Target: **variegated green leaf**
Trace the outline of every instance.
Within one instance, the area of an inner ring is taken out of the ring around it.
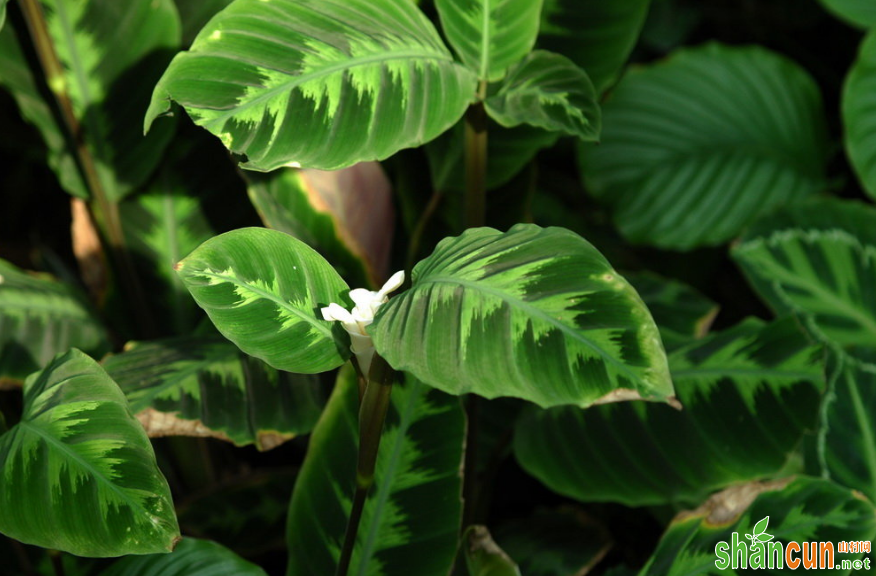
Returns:
[[[634,506],[682,502],[695,503],[714,490],[739,482],[769,477],[783,469],[792,458],[805,432],[816,428],[823,384],[821,347],[810,344],[791,319],[767,325],[753,319],[724,332],[713,334],[670,355],[670,369],[683,410],[679,411],[666,406],[641,403],[626,403],[594,407],[585,411],[567,408],[531,412],[518,422],[514,442],[515,455],[523,468],[556,492],[584,501],[612,501]]]
[[[796,202],[826,188],[827,133],[818,86],[805,70],[780,55],[758,47],[727,47],[716,43],[675,52],[669,59],[630,71],[603,106],[603,128],[600,146],[581,145],[582,172],[588,191],[614,209],[614,218],[622,234],[634,242],[681,250],[727,242],[758,217],[781,206]]]
[[[529,54],[517,65],[511,68],[497,93],[485,101],[486,111],[503,126],[512,127],[525,123],[554,132],[561,132],[588,141],[598,140],[601,127],[601,114],[594,88],[586,73],[565,56],[541,50],[537,50]]]
[[[249,196],[266,226],[292,235],[306,243],[328,259],[339,273],[353,285],[379,287],[387,277],[394,222],[391,184],[379,163],[369,162],[332,172],[290,168],[280,169],[266,175],[256,174],[249,175]]]
[[[533,49],[538,31],[538,26],[543,0],[435,0],[443,29],[450,43],[461,59],[470,69],[476,72],[481,80],[490,82],[502,79],[508,68],[517,63]]]
[[[862,43],[857,59],[847,77],[844,86],[842,96],[842,112],[845,131],[844,139],[846,150],[852,165],[863,187],[872,198],[876,200],[876,102],[873,97],[876,86],[876,32],[871,32]],[[876,4],[871,4],[873,24],[876,24]]]
[[[81,139],[94,159],[98,178],[104,194],[112,201],[117,201],[146,180],[157,165],[173,131],[173,124],[167,123],[147,138],[143,137],[137,122],[130,122],[147,105],[150,93],[168,59],[167,52],[178,47],[180,34],[179,18],[172,0],[133,0],[123,3],[112,0],[40,0],[45,14],[50,40],[64,71],[59,77],[46,78],[50,89],[68,99],[82,131],[65,139],[66,129],[50,111],[54,103],[45,103],[41,92],[34,89],[38,84],[20,60],[21,54],[11,42],[4,41],[2,59],[14,62],[14,71],[9,75],[0,72],[0,80],[15,96],[24,115],[40,129],[50,150],[50,157],[61,183],[70,194],[85,198],[90,193],[71,156],[70,141]]]
[[[463,536],[462,544],[469,576],[522,576],[519,568],[511,558],[496,544],[487,528],[480,525],[469,526]]]
[[[876,7],[871,0],[820,0],[826,9],[839,18],[850,24],[863,29],[868,29],[876,25]]]
[[[159,554],[125,558],[116,562],[109,568],[101,572],[100,576],[267,576],[263,569],[245,560],[227,548],[212,541],[184,538],[171,554]]]
[[[157,116],[169,110],[171,99],[181,104],[196,123],[220,138],[231,151],[248,156],[243,167],[266,172],[291,162],[306,168],[333,170],[367,160],[383,160],[403,148],[418,146],[441,134],[461,117],[476,92],[476,76],[454,60],[431,23],[413,2],[388,0],[236,0],[210,21],[197,37],[189,51],[178,54],[155,89],[146,119],[147,130]]]
[[[74,347],[99,355],[108,350],[107,336],[104,328],[78,291],[45,275],[27,273],[0,259],[0,380],[22,381],[31,373],[46,365],[53,357]]]
[[[232,442],[239,446],[254,444],[260,450],[272,449],[299,434],[309,432],[315,424],[324,403],[324,396],[316,377],[278,371],[239,351],[234,345],[218,337],[185,337],[145,343],[130,343],[123,353],[107,358],[104,367],[126,394],[131,406],[150,436],[209,436]]]
[[[447,576],[454,562],[462,509],[460,468],[462,464],[465,422],[459,400],[432,389],[410,376],[394,386],[376,464],[375,481],[365,503],[348,575],[391,576],[413,574],[420,576]],[[330,400],[311,438],[307,455],[297,480],[290,505],[287,529],[289,557],[287,576],[308,576],[335,573],[355,489],[359,404],[355,372],[348,364],[340,373]]]
[[[180,537],[168,484],[157,467],[152,447],[145,433],[130,411],[122,391],[94,360],[75,349],[58,357],[42,371],[29,377],[24,387],[24,409],[21,421],[0,438],[0,532],[22,542],[85,556],[100,557],[168,552]]]
[[[195,300],[207,313],[219,331],[247,354],[261,359],[279,370],[308,374],[326,371],[341,365],[350,355],[348,338],[341,327],[322,319],[319,309],[333,303],[348,305],[348,287],[333,268],[319,254],[302,242],[285,233],[259,228],[245,228],[220,235],[206,242],[177,265],[177,271]]]
[[[635,45],[648,12],[650,0],[607,1],[603,0],[544,0],[538,43],[540,47],[565,55],[586,71],[600,94],[610,87],[620,73]]]
[[[863,554],[838,553],[835,543],[842,541],[871,541],[876,535],[876,508],[858,494],[823,479],[800,477],[767,483],[742,484],[717,494],[696,510],[679,514],[668,527],[650,560],[638,576],[722,576],[755,573],[738,566],[740,559],[745,558],[747,567],[759,568],[757,572],[769,575],[788,574],[793,568],[786,561],[785,553],[789,542],[798,542],[798,549],[790,553],[791,559],[799,561],[797,568],[808,573],[800,546],[804,543],[831,543],[833,563],[825,570],[814,573],[837,574],[851,574],[851,568],[841,569],[841,561],[859,559]],[[744,535],[750,533],[754,525],[766,516],[770,517],[770,531],[776,538],[757,552],[751,549]],[[731,559],[731,550],[736,552],[736,566]]]
[[[636,292],[589,242],[567,230],[520,224],[505,233],[489,228],[470,229],[458,237],[443,240],[432,255],[414,266],[411,289],[382,306],[369,330],[379,352],[394,368],[409,371],[429,384],[452,394],[475,393],[488,398],[507,396],[523,398],[544,407],[566,404],[585,406],[595,403],[638,398],[666,400],[674,394],[657,326]]]
[[[820,340],[838,345],[854,356],[876,350],[876,245],[862,243],[858,237],[840,229],[818,230],[791,228],[751,238],[734,248],[733,256],[753,282],[761,294],[775,310],[794,312],[803,318],[809,331]]]

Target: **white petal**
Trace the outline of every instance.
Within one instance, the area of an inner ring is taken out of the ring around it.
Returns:
[[[403,270],[401,270],[392,275],[384,284],[378,293],[381,299],[391,292],[399,288],[404,282],[405,278],[405,274]]]
[[[323,307],[321,311],[324,319],[328,321],[340,321],[345,323],[354,321],[352,314],[341,306],[335,303],[331,303],[328,307]]]
[[[361,307],[366,306],[372,302],[378,294],[369,290],[359,288],[361,289],[355,289],[350,291],[349,296],[353,300],[357,307]]]

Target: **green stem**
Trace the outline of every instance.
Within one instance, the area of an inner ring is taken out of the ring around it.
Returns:
[[[346,576],[348,571],[361,518],[368,492],[374,481],[374,474],[379,447],[386,415],[388,410],[393,381],[395,376],[393,370],[383,358],[375,353],[370,371],[367,385],[360,404],[359,421],[359,444],[355,494],[337,570],[336,576]]]
[[[435,189],[425,209],[418,220],[410,239],[405,268],[406,272],[406,277],[408,279],[418,256],[423,237],[430,221],[438,207],[443,199],[443,192]]]
[[[470,106],[465,119],[465,169],[466,185],[465,208],[465,228],[479,227],[484,225],[486,213],[486,180],[488,135],[487,126],[487,116],[483,101],[486,95],[486,83],[482,81],[479,85],[478,92],[478,101]]]
[[[96,164],[74,110],[72,102],[66,87],[65,71],[56,51],[48,29],[43,9],[38,0],[20,0],[20,6],[50,91],[53,95],[57,105],[80,171],[91,196],[90,208],[99,216],[96,220],[102,225],[103,239],[109,250],[113,262],[120,271],[119,276],[134,304],[134,311],[146,337],[155,334],[154,321],[147,308],[145,294],[138,280],[132,258],[127,248],[117,204],[109,200],[97,171]]]

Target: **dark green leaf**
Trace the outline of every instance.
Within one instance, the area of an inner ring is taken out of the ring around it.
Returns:
[[[520,570],[514,562],[493,540],[488,529],[484,526],[475,525],[469,527],[463,536],[463,543],[467,568],[469,576],[521,576]]]
[[[757,217],[780,206],[796,202],[826,187],[825,172],[828,140],[818,87],[806,71],[783,57],[759,47],[736,48],[713,44],[679,51],[664,61],[629,72],[603,107],[603,129],[600,147],[582,146],[582,167],[587,190],[614,209],[614,218],[622,233],[631,241],[680,250],[720,244],[730,240]]]
[[[397,369],[409,371],[431,385],[455,395],[472,392],[488,398],[510,396],[526,399],[544,407],[565,404],[584,406],[599,402],[640,398],[667,400],[673,393],[664,352],[655,323],[636,292],[589,242],[567,230],[520,224],[505,233],[489,228],[470,229],[460,236],[443,240],[432,255],[416,265],[413,271],[413,287],[381,308],[370,331],[379,353]]]
[[[230,4],[234,0],[174,0],[178,8],[182,25],[182,38],[183,46],[189,46],[203,27],[205,26],[210,19]]]
[[[137,557],[129,557],[118,561],[108,569],[102,572],[100,576],[266,576],[265,572],[259,567],[241,558],[230,550],[216,543],[192,538],[184,538],[171,554],[150,555]]]
[[[524,60],[510,69],[498,92],[486,100],[485,105],[490,116],[505,127],[513,127],[524,123],[553,132],[561,132],[588,141],[598,140],[601,126],[601,115],[595,90],[586,73],[564,56],[541,50],[537,50],[527,55]]]
[[[29,377],[25,385],[24,411],[20,422],[0,438],[0,532],[22,542],[85,556],[100,557],[169,552],[180,536],[168,485],[157,466],[153,449],[144,431],[132,414],[121,390],[94,360],[75,349],[58,357],[44,370]]]
[[[872,96],[876,88],[876,31],[867,36],[861,45],[859,55],[846,79],[842,96],[842,112],[845,131],[845,144],[848,155],[863,187],[872,198],[876,200],[876,103]],[[876,4],[871,4],[873,23],[876,24]]]
[[[376,465],[375,483],[366,501],[348,574],[446,576],[454,562],[462,507],[460,467],[462,463],[465,421],[459,402],[408,376],[405,383],[394,386]],[[358,435],[358,393],[355,373],[348,364],[341,372],[329,403],[312,435],[307,456],[296,483],[289,511],[287,534],[289,553],[288,576],[330,575],[335,572],[355,488]]]
[[[307,168],[334,170],[367,160],[381,160],[404,148],[421,145],[445,131],[461,117],[476,92],[476,76],[454,60],[431,23],[413,2],[390,0],[236,0],[211,20],[194,41],[190,51],[178,54],[156,87],[145,123],[147,130],[155,118],[169,110],[171,99],[181,104],[196,123],[220,138],[231,151],[248,156],[244,167],[266,172],[290,163]]]
[[[871,0],[820,0],[827,10],[848,23],[863,29],[872,28],[876,23],[876,7]]]
[[[709,336],[670,355],[670,365],[682,411],[660,405],[629,403],[595,407],[584,411],[571,408],[533,411],[518,422],[514,444],[515,454],[522,467],[556,492],[584,501],[616,501],[632,506],[699,501],[709,492],[737,482],[769,477],[783,468],[793,456],[804,433],[816,425],[823,382],[820,347],[812,346],[789,319],[766,326],[753,319],[729,330]]]
[[[246,228],[220,235],[206,242],[177,265],[177,270],[186,286],[199,305],[205,310],[221,333],[248,354],[261,359],[277,369],[301,373],[318,373],[340,366],[350,355],[347,338],[342,328],[322,319],[320,308],[332,303],[347,304],[348,287],[327,261],[306,244],[284,233],[260,228]]]
[[[278,371],[239,351],[235,346],[219,337],[184,337],[154,342],[129,344],[123,353],[108,358],[104,363],[105,369],[118,383],[127,396],[131,406],[150,436],[209,436],[229,441],[239,446],[254,444],[261,450],[271,449],[300,434],[309,432],[318,420],[325,398],[315,377]]]

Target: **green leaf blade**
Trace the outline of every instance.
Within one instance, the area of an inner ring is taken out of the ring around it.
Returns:
[[[821,4],[830,12],[847,23],[856,27],[866,30],[872,28],[876,23],[876,6],[867,0],[820,0]]]
[[[667,400],[673,393],[664,352],[654,320],[634,290],[586,240],[566,230],[522,224],[503,234],[491,228],[471,229],[460,236],[441,241],[433,254],[414,267],[412,288],[382,307],[369,330],[379,353],[396,368],[409,371],[431,385],[451,394],[476,393],[488,398],[511,396],[526,399],[544,407],[565,404],[586,406],[595,402],[637,398]]]
[[[198,575],[221,576],[266,576],[264,570],[240,557],[229,549],[214,542],[185,537],[172,553],[125,558],[118,561],[109,568],[101,572],[100,576],[148,576],[152,575],[173,576],[194,576]]]
[[[212,19],[198,36],[189,51],[178,54],[156,87],[145,121],[147,131],[155,118],[169,109],[171,99],[181,104],[196,123],[218,136],[231,151],[248,156],[245,168],[266,172],[290,163],[303,167],[330,170],[342,168],[363,161],[384,159],[403,148],[418,146],[441,134],[461,117],[475,93],[475,75],[454,61],[430,22],[412,2],[338,0],[236,0]]]
[[[168,486],[157,466],[154,453],[145,432],[130,412],[121,390],[93,360],[75,349],[56,358],[46,369],[30,377],[25,386],[25,406],[21,422],[0,438],[0,531],[20,541],[85,556],[101,557],[164,552],[170,551],[180,536]]]
[[[845,81],[842,94],[842,115],[845,132],[844,142],[849,159],[864,189],[871,198],[876,199],[876,145],[873,144],[876,133],[876,107],[871,96],[876,88],[876,33],[869,33],[861,44],[858,56]],[[874,22],[876,22],[876,9],[874,9]]]

